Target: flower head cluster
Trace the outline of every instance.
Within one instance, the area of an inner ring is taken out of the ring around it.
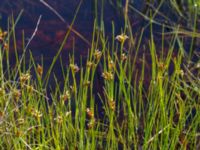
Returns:
[[[116,104],[114,100],[113,99],[109,99],[111,100],[108,100],[108,104],[110,109],[114,111],[116,106]]]
[[[8,49],[8,45],[5,39],[6,39],[7,33],[6,31],[3,32],[0,28],[0,43],[3,47],[3,49],[7,50]]]
[[[66,92],[60,96],[60,100],[63,102],[64,102],[70,99],[71,97],[69,90],[66,90]]]
[[[3,43],[5,38],[6,38],[7,34],[7,32],[5,30],[4,33],[1,29],[0,31],[0,43]]]
[[[7,35],[8,34],[7,31],[4,31],[4,33],[1,29],[0,32],[0,38],[5,38]]]
[[[33,116],[37,119],[39,119],[44,115],[39,111],[34,109],[33,108],[31,112],[32,116]]]
[[[86,109],[86,113],[89,119],[89,122],[87,123],[87,127],[90,129],[94,127],[96,122],[95,123],[94,113],[92,109],[88,108]]]
[[[95,50],[94,54],[94,58],[98,61],[99,61],[102,55],[102,52],[101,51],[97,49],[98,50]]]
[[[124,43],[128,38],[128,36],[124,34],[120,34],[122,35],[117,35],[116,37],[116,41],[117,39],[120,43]]]
[[[79,71],[80,69],[77,64],[70,64],[70,67],[73,73],[75,73]]]
[[[127,60],[127,56],[124,52],[123,54],[122,52],[121,59],[123,61]]]
[[[110,81],[114,79],[114,76],[112,72],[106,72],[108,71],[104,72],[103,71],[102,76],[105,80]]]
[[[23,84],[31,78],[31,75],[28,73],[24,74],[21,74],[20,79],[20,83]]]
[[[112,71],[115,69],[115,62],[114,64],[113,60],[109,60],[108,65],[108,69]]]
[[[14,89],[13,92],[13,97],[15,101],[18,101],[21,96],[21,91],[17,89]]]
[[[87,68],[97,67],[96,66],[96,64],[94,62],[88,61],[86,64]]]

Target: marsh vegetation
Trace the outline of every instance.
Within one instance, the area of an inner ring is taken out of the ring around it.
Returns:
[[[77,5],[73,18],[62,33],[62,41],[51,59],[51,63],[46,64],[45,56],[34,57],[33,52],[29,47],[39,30],[42,16],[38,17],[35,23],[35,27],[30,37],[26,40],[26,33],[22,32],[20,49],[17,44],[16,25],[23,16],[23,10],[17,16],[9,14],[7,29],[0,29],[0,149],[40,149],[44,150],[54,149],[58,150],[77,149],[182,149],[200,149],[200,64],[199,60],[200,54],[199,40],[200,36],[199,28],[200,22],[200,1],[164,0],[135,1],[129,0],[94,0],[92,4],[91,15],[93,15],[91,35],[87,37],[74,29],[74,22],[76,21],[81,5],[86,3],[82,0]],[[76,53],[76,46],[81,49],[80,44],[73,39],[68,41],[70,34],[75,35],[88,45],[83,54]],[[119,24],[113,16],[107,21],[105,12],[107,4],[113,8],[113,13],[117,12],[117,19],[121,18]],[[72,49],[63,60],[62,54],[66,44],[70,44]],[[24,0],[21,5],[26,4],[29,9],[42,2],[40,1],[31,3]],[[13,2],[5,3],[0,8],[11,6],[20,6]],[[57,4],[52,10],[49,3],[47,8],[55,14],[59,8]],[[61,14],[56,14],[57,18],[62,20]],[[59,69],[59,76],[55,72],[55,68]]]

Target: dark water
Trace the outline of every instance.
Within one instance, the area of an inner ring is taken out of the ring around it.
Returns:
[[[32,51],[31,52],[37,63],[41,64],[40,56],[43,56],[44,62],[44,74],[45,74],[58,50],[62,42],[67,31],[69,26],[73,19],[77,8],[81,0],[48,0],[47,3],[57,11],[61,15],[64,20],[61,20],[58,16],[42,3],[38,0],[18,0],[14,1],[10,0],[1,0],[0,5],[0,16],[1,14],[0,26],[5,29],[7,28],[8,16],[10,21],[12,13],[15,19],[17,18],[21,11],[23,11],[18,22],[17,23],[15,28],[17,43],[17,50],[20,56],[22,52],[22,31],[24,32],[25,38],[25,45],[27,44],[35,29],[40,15],[42,20],[40,20],[36,34],[32,40],[27,48],[27,60],[29,59],[29,55],[28,51]],[[93,6],[92,0],[82,1],[82,3],[74,24],[73,29],[86,39],[89,43],[87,43],[78,36],[73,32],[71,32],[62,51],[60,56],[61,56],[64,63],[66,66],[69,62],[69,55],[74,49],[75,55],[79,56],[82,55],[86,57],[87,51],[90,47],[91,36],[92,36],[93,25],[92,4]],[[61,75],[61,69],[58,61],[52,71],[57,75],[58,78],[62,78]],[[11,40],[10,56],[11,54],[11,64],[15,64],[14,48],[13,48]],[[51,80],[53,80],[53,76],[50,80],[50,84],[53,84]],[[77,61],[81,58],[78,56]]]
[[[17,1],[1,0],[1,7],[0,12],[2,17],[1,24],[5,29],[7,23],[6,21],[7,17],[13,13],[16,18],[19,13],[23,10],[22,16],[21,16],[19,21],[16,26],[16,32],[17,38],[19,42],[19,45],[21,45],[21,33],[24,29],[26,41],[31,36],[35,28],[37,22],[40,15],[42,16],[38,29],[37,33],[31,43],[29,47],[33,53],[44,54],[42,55],[48,56],[48,54],[56,52],[64,37],[64,35],[67,30],[67,26],[71,23],[75,13],[77,7],[80,1],[66,0],[68,1],[55,1],[51,0],[47,3],[56,10],[63,18],[66,21],[64,22],[60,19],[50,10],[40,2],[36,1],[16,0]],[[80,10],[78,14],[73,28],[78,32],[85,37],[89,37],[89,36],[92,31],[93,23],[92,25],[93,19],[91,13],[92,8],[92,4],[90,0],[86,1],[88,2],[83,2]],[[72,48],[71,44],[72,45],[69,41],[66,45],[66,49],[68,48]],[[72,33],[69,40],[76,36]],[[86,46],[80,39],[80,43]]]
[[[19,51],[21,50],[20,45],[22,45],[21,39],[22,35],[22,30],[24,30],[26,43],[31,36],[35,28],[37,22],[40,15],[42,16],[38,29],[37,34],[31,42],[29,48],[35,57],[36,57],[42,54],[46,59],[50,59],[54,56],[63,40],[65,32],[67,31],[67,26],[71,23],[79,3],[80,3],[80,0],[50,0],[46,1],[49,5],[55,9],[63,18],[64,22],[42,3],[38,0],[1,0],[0,8],[0,12],[1,18],[0,23],[1,27],[6,28],[7,26],[7,17],[13,14],[15,19],[22,9],[23,11],[22,15],[16,26],[16,32],[18,43]],[[103,18],[105,26],[105,30],[108,35],[111,34],[112,28],[112,21],[115,25],[115,34],[120,34],[124,26],[123,11],[123,7],[125,4],[125,0],[118,1],[108,0],[97,0],[97,11],[98,15],[95,15],[95,0],[83,0],[79,11],[76,18],[73,28],[76,31],[89,41],[90,44],[93,28],[94,18],[98,16],[97,21],[100,27],[101,10],[103,10]],[[185,23],[185,20],[178,16],[168,3],[165,1],[159,10],[160,12],[154,19],[161,23],[165,23],[170,25],[174,25],[180,23]],[[67,57],[69,53],[73,48],[73,42],[75,42],[75,49],[77,54],[86,54],[89,47],[90,49],[90,45],[84,41],[78,36],[75,33],[71,32],[70,36],[63,50],[62,57]],[[132,25],[133,33],[134,34],[138,32],[139,33],[141,28],[146,27],[144,35],[149,39],[149,28],[145,26],[149,23],[149,20],[145,20],[144,17],[139,14],[135,10],[129,9],[130,19]],[[130,4],[137,10],[145,15],[149,15],[150,7],[154,14],[157,6],[158,7],[160,1],[154,1],[151,5],[144,0],[129,0]],[[154,24],[155,33],[161,32],[161,26]],[[167,21],[165,17],[169,18]]]

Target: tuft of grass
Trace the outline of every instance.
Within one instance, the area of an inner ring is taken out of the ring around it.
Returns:
[[[170,38],[169,45],[165,51],[165,27],[163,24],[161,49],[157,44],[154,36],[153,27],[154,20],[150,17],[150,29],[151,35],[148,41],[148,45],[145,52],[141,54],[140,50],[143,45],[142,41],[144,29],[142,29],[140,37],[135,37],[132,33],[131,26],[127,14],[125,22],[127,29],[122,30],[122,33],[116,34],[113,22],[112,37],[111,42],[107,39],[102,22],[101,32],[97,30],[97,25],[95,21],[94,26],[93,37],[90,49],[86,61],[77,62],[73,54],[69,56],[70,61],[68,65],[64,66],[61,59],[60,62],[63,78],[63,87],[60,86],[61,82],[54,76],[55,84],[53,89],[49,94],[47,91],[49,84],[50,75],[53,75],[52,69],[59,56],[65,42],[70,31],[67,31],[63,43],[48,70],[44,75],[44,63],[41,59],[41,64],[36,64],[31,52],[29,62],[25,57],[19,58],[16,49],[16,65],[11,68],[9,57],[9,41],[12,36],[15,40],[15,21],[12,19],[13,26],[6,32],[0,30],[0,39],[2,39],[0,46],[0,149],[112,149],[199,149],[200,129],[200,101],[199,62],[192,62],[185,52],[182,40],[179,35],[179,29],[174,28],[172,37]],[[179,49],[175,49],[178,42]],[[24,49],[23,56],[27,53]],[[160,48],[162,51],[160,55]]]

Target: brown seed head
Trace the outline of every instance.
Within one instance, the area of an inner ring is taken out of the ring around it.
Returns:
[[[94,116],[94,114],[90,108],[88,108],[87,107],[86,112],[89,118],[93,118]]]
[[[70,64],[70,69],[71,67],[72,72],[76,73],[77,72],[80,70],[78,66],[75,64]]]
[[[114,64],[113,60],[111,60],[108,62],[108,66],[109,70],[112,70],[113,71],[115,67],[115,62]]]
[[[5,43],[3,45],[4,50],[8,50],[8,45],[9,44]]]
[[[116,106],[115,101],[111,100],[110,99],[108,103],[110,108],[110,109],[114,111]]]
[[[124,53],[122,53],[121,58],[122,61],[125,61],[127,59],[127,55]]]
[[[13,97],[15,101],[18,101],[21,96],[21,91],[17,89],[14,89],[13,92]]]
[[[3,31],[5,32],[0,31],[0,37],[5,38],[7,35],[7,31]]]
[[[43,67],[42,66],[38,64],[37,67],[37,73],[40,75],[38,76],[42,76],[43,72]]]
[[[4,115],[4,112],[2,111],[0,111],[0,117],[1,119]]]
[[[67,90],[64,94],[60,96],[61,101],[65,101],[64,102],[70,99],[71,96],[69,91]]]

